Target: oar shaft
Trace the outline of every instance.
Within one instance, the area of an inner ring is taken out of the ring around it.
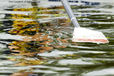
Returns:
[[[76,18],[73,13],[72,9],[71,9],[70,5],[69,5],[67,0],[61,0],[62,3],[68,15],[72,22],[75,27],[80,27],[80,26]]]

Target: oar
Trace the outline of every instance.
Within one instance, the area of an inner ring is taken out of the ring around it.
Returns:
[[[72,41],[75,42],[86,42],[99,43],[108,43],[109,42],[105,36],[104,36],[102,32],[92,30],[84,28],[81,28],[77,20],[72,11],[70,7],[70,5],[69,5],[67,0],[61,0],[62,3],[66,11],[69,16],[69,17],[71,20],[71,21],[75,27],[74,30]]]

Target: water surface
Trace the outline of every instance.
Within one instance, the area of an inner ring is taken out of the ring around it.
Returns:
[[[113,76],[114,74],[114,51],[114,21],[114,14],[113,9],[114,11],[114,6],[108,3],[102,6],[91,6],[86,8],[82,7],[73,7],[73,10],[78,20],[80,25],[83,27],[99,31],[103,32],[109,40],[111,42],[107,44],[103,44],[85,43],[77,43],[77,45],[78,46],[69,44],[69,46],[65,48],[61,49],[55,49],[51,52],[48,53],[48,52],[40,54],[38,54],[47,60],[46,64],[40,65],[36,65],[20,66],[16,66],[17,61],[13,61],[8,59],[11,58],[21,58],[21,56],[17,56],[9,54],[3,54],[4,51],[8,50],[6,44],[10,43],[10,41],[6,41],[2,39],[9,39],[10,37],[6,35],[8,33],[3,31],[5,30],[6,31],[10,29],[10,27],[7,27],[9,28],[3,30],[3,28],[1,29],[0,38],[0,76],[8,76],[14,73],[20,72],[19,73],[27,72],[31,72],[36,75],[41,76]],[[73,30],[73,26],[62,27],[62,26],[56,28],[63,28],[66,30],[62,31],[68,34],[71,34]],[[16,3],[11,5],[9,5],[3,8],[3,6],[0,6],[0,11],[4,11],[4,9],[9,8],[7,9],[17,7]],[[0,22],[1,27],[5,26],[1,22],[5,20],[2,18],[4,18],[6,14],[0,14]],[[110,6],[112,7],[107,7]],[[64,34],[63,35],[64,37]]]

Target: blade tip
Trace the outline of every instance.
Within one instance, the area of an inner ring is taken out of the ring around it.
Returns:
[[[103,44],[108,43],[110,42],[106,39],[72,39],[73,42],[90,42],[99,44],[102,43]]]

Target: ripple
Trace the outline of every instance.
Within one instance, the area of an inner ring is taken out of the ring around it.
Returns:
[[[55,50],[51,52],[50,53],[46,52],[47,53],[37,54],[41,56],[52,57],[57,57],[63,55],[69,54],[73,54],[77,52],[67,51],[68,52],[64,51]]]
[[[67,59],[61,59],[63,60],[59,60],[58,63],[58,64],[63,65],[93,65],[95,63],[90,62],[86,62],[81,59],[69,59],[71,60]]]
[[[14,62],[10,61],[6,61],[4,60],[0,62],[0,66],[2,66],[14,64]]]
[[[95,71],[89,72],[82,75],[86,76],[107,76],[105,75],[109,76],[113,76],[114,74],[114,68],[104,68],[106,69],[102,69]]]

